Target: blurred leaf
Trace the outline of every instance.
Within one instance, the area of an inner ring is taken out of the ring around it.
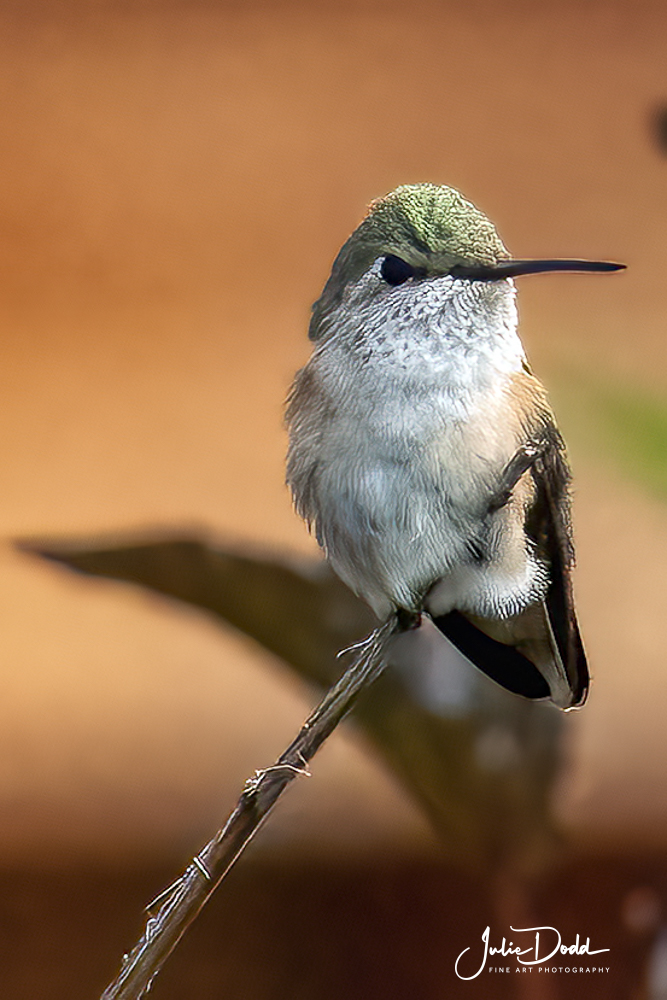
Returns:
[[[637,478],[663,498],[667,500],[667,404],[646,394],[620,387],[600,387],[595,392],[594,401],[599,409],[600,416],[624,466]]]
[[[661,499],[667,499],[667,400],[642,387],[627,385],[578,372],[567,371],[560,376],[554,396],[561,397],[570,416],[566,436],[574,441],[580,440],[590,450],[601,451],[623,471]]]
[[[522,866],[541,859],[554,838],[549,817],[549,793],[558,767],[561,715],[552,706],[528,702],[506,692],[471,666],[467,683],[471,694],[464,711],[441,703],[425,704],[414,675],[389,668],[355,707],[354,718],[398,777],[431,817],[452,860],[485,871],[507,861]],[[370,611],[337,579],[322,560],[291,560],[263,554],[216,549],[196,539],[170,539],[100,548],[96,543],[20,543],[23,550],[89,574],[137,584],[208,611],[249,636],[283,660],[303,678],[327,688],[343,671],[335,653],[368,633],[375,623]]]

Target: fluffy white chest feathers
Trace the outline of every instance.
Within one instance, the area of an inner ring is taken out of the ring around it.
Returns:
[[[509,281],[476,284],[447,277],[394,289],[376,280],[379,260],[342,300],[330,324],[328,336],[296,378],[288,412],[290,435],[288,478],[298,511],[314,525],[318,538],[336,572],[382,616],[395,607],[419,610],[424,605],[439,614],[456,607],[476,614],[502,618],[515,614],[542,594],[546,573],[526,544],[522,521],[528,497],[519,496],[492,517],[487,516],[498,478],[521,444],[522,424],[512,409],[512,382],[522,370],[524,354],[517,334],[513,284]]]
[[[590,679],[574,607],[572,577],[574,561],[569,488],[571,478],[566,450],[543,386],[528,369],[517,333],[514,277],[552,271],[618,271],[622,265],[600,261],[511,258],[491,221],[454,188],[427,183],[401,186],[375,202],[338,252],[320,296],[313,306],[309,332],[315,347],[310,361],[296,376],[288,404],[289,447],[287,477],[297,511],[309,522],[335,571],[386,620],[392,638],[421,655],[410,639],[421,634],[429,616],[441,638],[445,661],[453,649],[507,690],[532,699],[550,698],[563,709],[583,704]]]

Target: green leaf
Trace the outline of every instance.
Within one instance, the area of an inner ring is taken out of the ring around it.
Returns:
[[[667,400],[645,388],[585,374],[579,371],[565,371],[556,379],[554,397],[562,400],[563,406],[557,405],[558,410],[568,414],[566,437],[576,446],[579,442],[584,450],[600,453],[623,473],[662,500],[667,500]]]

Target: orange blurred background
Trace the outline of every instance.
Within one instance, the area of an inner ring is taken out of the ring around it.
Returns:
[[[119,585],[84,580],[15,552],[12,540],[195,528],[219,539],[247,540],[298,552],[315,551],[283,487],[282,405],[294,370],[308,357],[307,318],[338,248],[373,198],[401,183],[428,180],[457,186],[493,219],[516,256],[571,256],[625,261],[629,271],[616,277],[545,276],[520,283],[523,340],[537,372],[550,382],[575,463],[579,606],[594,674],[591,702],[566,720],[569,759],[553,805],[570,843],[591,858],[608,851],[642,857],[667,846],[666,603],[667,532],[664,502],[578,422],[587,378],[664,398],[667,354],[665,256],[667,160],[651,129],[652,115],[667,96],[667,7],[649,2],[417,2],[259,3],[102,2],[4,3],[0,6],[0,132],[4,154],[0,207],[2,464],[0,582],[2,698],[0,704],[0,868],[4,871],[134,871],[138,866],[180,864],[213,832],[252,770],[270,762],[294,733],[314,697],[267,654],[195,613]],[[313,780],[292,793],[264,831],[256,856],[358,862],[373,854],[430,865],[439,847],[426,822],[352,731],[335,735],[315,764]],[[73,992],[28,990],[17,971],[12,996],[74,996]],[[89,976],[101,988],[113,969],[107,957]],[[211,981],[191,996],[218,995]],[[257,988],[256,997],[296,995]]]

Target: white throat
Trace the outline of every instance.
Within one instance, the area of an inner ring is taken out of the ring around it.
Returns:
[[[336,332],[322,344],[313,361],[330,389],[346,395],[346,405],[354,410],[358,401],[366,415],[372,399],[386,412],[387,400],[396,394],[396,402],[409,396],[410,409],[424,399],[448,412],[451,419],[465,419],[475,407],[475,399],[503,389],[511,375],[520,370],[526,356],[518,336],[514,283],[508,279],[498,282],[473,282],[445,276],[394,287],[388,286],[379,277],[379,259],[357,284],[346,292],[332,327]]]

